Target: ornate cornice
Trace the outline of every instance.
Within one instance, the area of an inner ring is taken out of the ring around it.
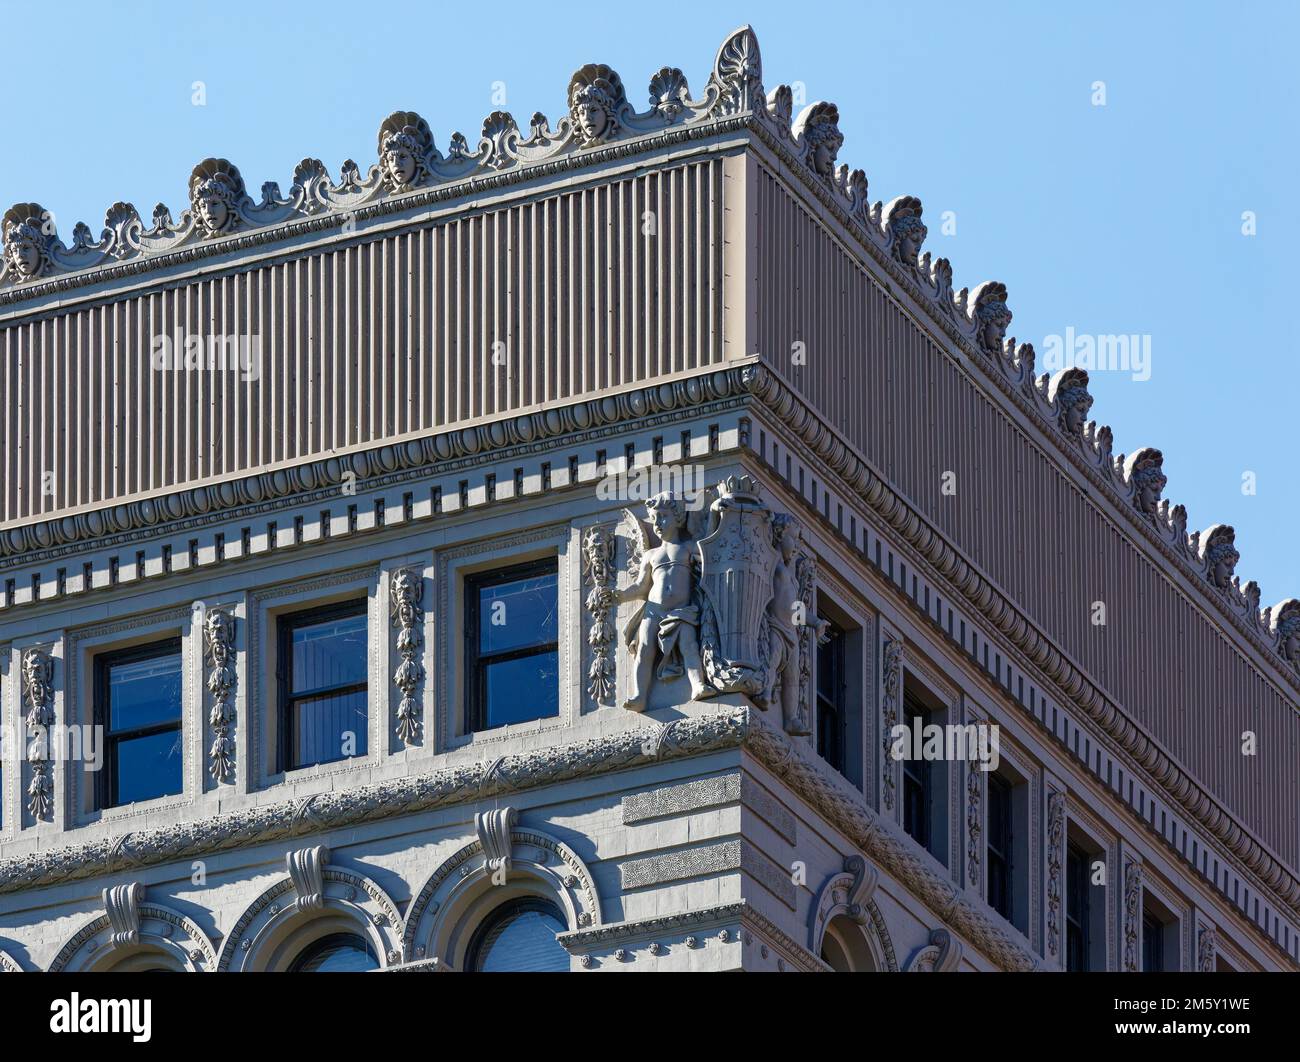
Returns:
[[[75,225],[70,246],[58,236],[52,213],[37,203],[19,203],[6,212],[0,225],[5,251],[0,267],[0,307],[63,292],[336,229],[347,237],[362,222],[549,177],[745,129],[756,107],[762,108],[760,55],[754,33],[747,25],[731,34],[720,47],[704,92],[693,100],[681,69],[663,67],[649,81],[649,109],[639,112],[628,99],[618,74],[602,64],[588,64],[572,75],[567,96],[568,112],[553,128],[542,113],[534,113],[524,131],[509,112],[495,111],[484,120],[476,144],[456,131],[445,153],[436,146],[429,124],[413,111],[394,111],[378,128],[376,161],[364,175],[355,161],[346,159],[335,181],[319,159],[305,157],[296,168],[288,195],[282,195],[277,181],[262,184],[258,201],[253,200],[237,167],[225,159],[203,159],[189,175],[189,205],[176,222],[165,205],[155,206],[149,226],[132,204],[117,202],[109,208],[98,240],[84,222]]]
[[[1235,816],[1197,782],[1166,751],[1085,675],[1017,605],[989,580],[846,443],[831,431],[785,384],[766,368],[752,367],[745,372],[755,395],[813,451],[867,506],[943,580],[1082,711],[1166,793],[1293,910],[1300,912],[1300,880],[1246,831]]]

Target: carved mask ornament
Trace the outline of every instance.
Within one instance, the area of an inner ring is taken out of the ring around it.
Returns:
[[[238,206],[245,197],[245,186],[237,168],[226,160],[209,158],[203,161],[192,172],[189,186],[192,213],[206,236],[217,236],[233,231],[239,224]]]
[[[16,204],[3,217],[2,228],[5,261],[11,274],[18,280],[30,280],[43,274],[50,263],[50,251],[54,234],[49,214],[37,203]]]
[[[588,64],[574,73],[569,86],[569,108],[575,137],[584,145],[598,144],[610,139],[618,133],[618,112],[624,99],[624,91],[618,74],[605,64]]]

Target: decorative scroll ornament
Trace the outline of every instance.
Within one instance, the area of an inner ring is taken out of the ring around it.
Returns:
[[[980,868],[982,851],[983,819],[982,799],[983,793],[982,772],[972,766],[967,772],[967,852],[968,876],[971,886],[976,887],[980,882]]]
[[[905,195],[896,198],[883,209],[883,229],[888,242],[889,252],[895,261],[912,271],[917,270],[922,246],[928,234],[928,229],[922,220],[923,209],[921,200],[912,196]]]
[[[55,237],[55,231],[52,216],[37,203],[20,203],[10,208],[0,221],[0,230],[4,243],[4,260],[8,275],[19,282],[43,276],[51,267],[51,255]]]
[[[615,626],[611,616],[615,576],[614,563],[616,539],[611,527],[593,526],[584,530],[582,542],[583,576],[590,586],[585,605],[592,621],[588,633],[591,661],[588,672],[588,692],[594,702],[599,705],[611,703],[615,689]]]
[[[573,134],[582,146],[592,146],[611,140],[620,133],[622,113],[627,107],[626,95],[619,75],[605,64],[587,64],[573,74],[568,89],[569,113]]]
[[[988,281],[977,286],[969,295],[970,314],[969,323],[972,328],[975,345],[984,353],[993,358],[1003,355],[1007,329],[1014,317],[1007,304],[1008,292],[1005,284],[995,281]]]
[[[377,145],[380,173],[385,186],[390,192],[404,191],[421,185],[429,179],[431,158],[436,154],[433,135],[426,121],[414,111],[398,111],[389,115],[380,126],[377,136]]]
[[[814,173],[832,184],[836,178],[835,162],[844,140],[838,126],[839,114],[836,104],[819,101],[806,106],[795,121],[792,132],[797,148],[805,162]]]
[[[1235,567],[1241,557],[1235,546],[1235,529],[1229,525],[1214,524],[1199,536],[1199,557],[1211,585],[1220,590],[1230,590],[1233,586]]]
[[[418,740],[421,726],[419,708],[415,693],[424,675],[423,667],[419,660],[419,651],[422,640],[421,627],[423,616],[421,605],[423,590],[423,580],[419,571],[411,568],[404,568],[392,572],[390,584],[390,608],[392,624],[398,631],[396,644],[400,662],[393,676],[393,680],[401,695],[397,713],[397,734],[402,741],[409,744]]]
[[[1143,884],[1143,867],[1135,862],[1128,862],[1125,867],[1124,890],[1123,967],[1126,972],[1136,972],[1139,968],[1139,936],[1141,925],[1140,909]]]
[[[140,939],[141,905],[145,898],[145,886],[138,881],[111,887],[103,890],[102,897],[111,928],[109,939],[110,946],[115,948],[138,943]]]
[[[247,199],[244,182],[237,168],[226,159],[208,158],[197,165],[192,172],[189,184],[191,211],[196,224],[206,237],[217,237],[234,231],[242,222],[241,214]]]
[[[235,749],[231,731],[235,713],[230,699],[235,685],[234,650],[235,618],[227,609],[211,608],[203,615],[204,658],[210,669],[206,684],[213,698],[209,721],[213,735],[209,753],[209,774],[217,783],[233,781]]]
[[[1089,391],[1089,375],[1085,369],[1074,367],[1059,370],[1050,380],[1047,395],[1048,401],[1055,407],[1057,424],[1066,435],[1083,440],[1087,418],[1094,401]]]
[[[1131,454],[1123,463],[1123,478],[1127,485],[1132,502],[1138,512],[1154,520],[1161,516],[1161,495],[1168,481],[1162,469],[1163,455],[1159,449],[1144,447]]]
[[[888,639],[883,644],[882,741],[884,755],[882,772],[884,805],[887,810],[892,810],[895,802],[896,773],[896,762],[892,754],[893,732],[899,721],[902,675],[902,645],[897,639]]]
[[[475,813],[475,828],[484,854],[486,870],[495,878],[499,874],[503,879],[509,874],[513,841],[511,831],[518,819],[518,812],[511,806],[484,813]]]
[[[286,854],[286,867],[296,895],[296,905],[299,910],[318,910],[324,907],[324,873],[330,857],[329,847],[321,845],[295,850]]]
[[[1065,796],[1059,792],[1050,792],[1048,800],[1047,833],[1048,886],[1047,891],[1047,943],[1050,955],[1056,956],[1060,949],[1060,919],[1062,895],[1062,868],[1065,822]]]
[[[35,820],[51,820],[53,811],[53,782],[49,731],[54,722],[53,699],[53,660],[45,649],[34,647],[24,651],[21,658],[21,680],[23,696],[28,704],[26,730],[29,741],[27,753],[32,775],[27,790],[27,810]]]
[[[906,972],[925,972],[948,973],[957,969],[963,953],[963,945],[947,927],[937,927],[931,931],[928,945],[920,949],[906,966]]]

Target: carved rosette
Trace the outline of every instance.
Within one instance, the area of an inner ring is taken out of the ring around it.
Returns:
[[[53,779],[50,744],[50,729],[54,723],[53,698],[53,662],[48,650],[34,646],[24,651],[21,658],[21,684],[23,697],[27,704],[26,731],[29,740],[27,753],[32,775],[27,790],[27,810],[35,820],[51,820],[53,812]]]
[[[585,530],[582,540],[582,558],[584,578],[590,587],[584,604],[591,620],[587,638],[591,654],[587,687],[592,700],[598,705],[612,704],[615,694],[615,626],[612,616],[612,593],[615,583],[615,559],[616,537],[612,529],[604,526],[593,526]]]
[[[1047,943],[1050,955],[1056,956],[1060,950],[1060,921],[1062,894],[1062,876],[1065,827],[1065,796],[1059,792],[1051,792],[1048,799],[1047,844],[1048,881],[1047,886]]]
[[[232,731],[235,715],[231,699],[236,679],[234,663],[235,618],[227,609],[211,608],[204,614],[202,627],[205,661],[209,668],[206,685],[213,698],[209,721],[212,732],[212,740],[209,750],[209,774],[216,783],[233,782],[235,752]]]
[[[900,716],[902,673],[902,645],[897,639],[889,639],[884,642],[883,651],[882,713],[883,779],[882,795],[885,808],[891,811],[894,807],[897,763],[892,755],[893,731],[898,724]]]
[[[982,772],[972,764],[967,770],[967,807],[966,811],[967,831],[967,855],[968,877],[971,887],[979,887],[981,879],[980,870],[982,851],[983,821],[983,791]]]
[[[1135,972],[1139,970],[1139,937],[1141,926],[1141,901],[1143,885],[1143,869],[1140,864],[1132,861],[1125,864],[1124,891],[1123,967],[1126,972]]]
[[[404,568],[393,572],[390,581],[390,607],[392,623],[398,632],[396,645],[400,661],[392,678],[401,695],[397,712],[397,734],[402,741],[409,744],[417,740],[420,732],[420,715],[415,693],[423,677],[423,667],[419,660],[419,651],[422,640],[421,627],[423,612],[421,607],[423,580],[418,569]]]

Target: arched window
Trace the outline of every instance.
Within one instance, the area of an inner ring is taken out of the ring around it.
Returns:
[[[364,972],[379,968],[379,962],[374,950],[366,940],[356,934],[346,933],[335,933],[316,940],[297,957],[289,968],[290,972]]]
[[[529,972],[567,972],[569,968],[569,955],[556,939],[557,934],[568,928],[558,906],[535,897],[506,902],[494,910],[475,931],[467,952],[466,970],[496,972],[516,971]]]
[[[874,971],[877,966],[862,929],[848,918],[841,915],[832,919],[827,926],[823,937],[821,957],[836,972],[853,972]]]

